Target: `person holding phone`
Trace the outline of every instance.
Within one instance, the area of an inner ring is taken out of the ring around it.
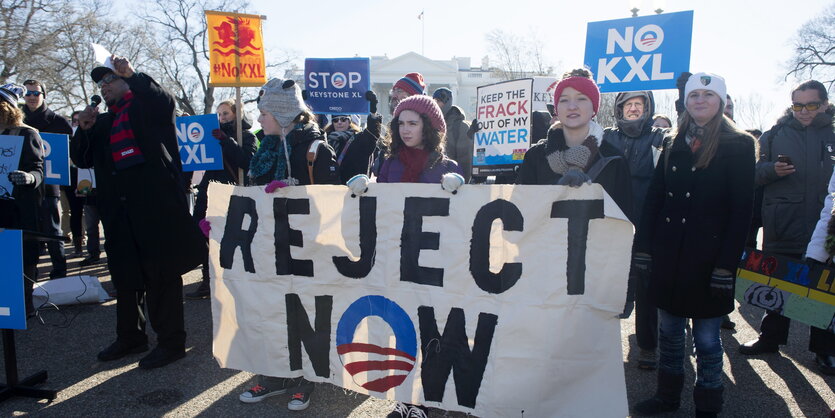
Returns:
[[[763,252],[799,259],[803,257],[820,216],[835,161],[835,132],[832,127],[835,109],[829,102],[826,87],[818,81],[810,80],[799,85],[793,90],[791,106],[775,126],[761,136],[759,140],[759,156],[756,168],[756,184],[763,186],[762,220],[763,226]],[[740,354],[753,355],[778,352],[780,346],[787,343],[790,320],[776,311],[767,311],[762,320],[759,338],[739,346]],[[809,345],[809,350],[815,354],[815,361],[820,372],[829,375],[835,375],[835,334],[815,327],[811,327]]]

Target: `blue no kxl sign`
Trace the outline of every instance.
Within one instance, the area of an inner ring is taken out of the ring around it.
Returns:
[[[681,73],[689,70],[693,21],[693,11],[681,12],[588,23],[585,56],[584,63],[593,73],[601,92],[616,92],[675,88],[675,81]]]
[[[308,96],[307,103],[316,114],[369,114],[369,104],[365,97],[365,93],[370,90],[370,58],[334,58],[330,59],[308,58],[305,62],[305,83]]]

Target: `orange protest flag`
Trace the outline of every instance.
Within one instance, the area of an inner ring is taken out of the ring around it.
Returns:
[[[209,54],[210,60],[210,76],[209,85],[215,87],[260,87],[266,83],[266,67],[264,54],[262,24],[265,16],[206,10],[206,16]]]

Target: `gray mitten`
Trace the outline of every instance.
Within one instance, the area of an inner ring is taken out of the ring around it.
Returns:
[[[559,185],[566,185],[572,187],[579,187],[583,184],[592,182],[590,177],[584,172],[580,168],[574,167],[570,167],[560,179],[557,183]]]

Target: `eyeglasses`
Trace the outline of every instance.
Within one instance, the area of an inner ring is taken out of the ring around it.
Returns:
[[[335,117],[331,119],[333,123],[340,122],[346,122],[350,121],[350,118],[346,117]]]
[[[105,84],[109,84],[116,80],[120,78],[120,77],[113,73],[109,73],[102,77],[97,83],[98,86],[101,87]]]
[[[804,108],[811,112],[811,111],[815,111],[819,109],[821,107],[822,103],[818,102],[813,102],[804,104],[796,103],[792,103],[791,108],[793,111],[798,112],[802,111]]]
[[[24,96],[28,97],[29,96],[33,96],[37,97],[41,95],[41,92],[39,91],[27,90]]]

